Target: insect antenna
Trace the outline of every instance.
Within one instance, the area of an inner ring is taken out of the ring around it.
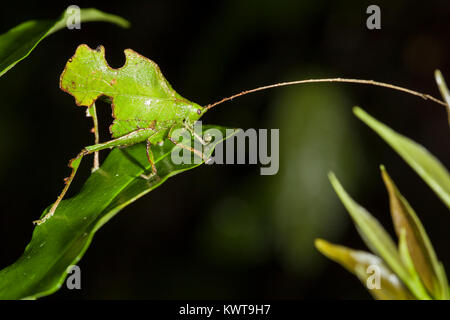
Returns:
[[[242,96],[259,91],[280,87],[303,84],[312,83],[329,83],[334,82],[349,83],[370,85],[374,86],[383,87],[417,96],[425,100],[429,100],[441,105],[447,107],[446,103],[428,94],[421,93],[416,91],[395,85],[390,84],[376,81],[372,80],[354,79],[344,78],[327,78],[323,79],[313,79],[284,82],[274,84],[260,87],[249,90],[244,91],[225,98],[221,100],[208,105],[205,108],[209,110],[214,107],[223,103]]]

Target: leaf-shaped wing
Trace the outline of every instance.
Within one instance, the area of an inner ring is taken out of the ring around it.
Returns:
[[[116,69],[111,68],[106,61],[104,47],[100,46],[94,50],[85,45],[80,45],[77,49],[74,56],[69,60],[60,78],[60,88],[74,96],[77,104],[90,107],[100,96],[106,96],[112,99],[113,116],[115,119],[110,129],[113,137],[119,137],[143,127],[150,127],[185,118],[190,110],[197,106],[176,93],[162,74],[157,64],[130,49],[124,50],[126,61],[123,67]]]

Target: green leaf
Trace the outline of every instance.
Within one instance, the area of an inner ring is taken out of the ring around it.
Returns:
[[[403,266],[395,244],[393,240],[378,221],[365,209],[358,204],[349,196],[333,173],[329,173],[329,178],[333,187],[352,218],[360,233],[369,248],[384,259],[389,266],[399,275],[402,280],[407,279],[407,273]]]
[[[419,292],[413,291],[415,288],[411,282],[411,278],[407,269],[406,269],[398,252],[395,243],[379,222],[365,209],[358,204],[349,196],[333,173],[329,173],[329,178],[333,187],[343,203],[353,220],[361,236],[369,248],[375,253],[382,258],[389,267],[404,283],[416,296],[422,299],[427,299]]]
[[[403,235],[407,251],[414,265],[414,268],[427,289],[435,297],[439,299],[443,299],[447,298],[446,293],[447,284],[444,277],[440,275],[439,261],[437,259],[435,252],[424,228],[412,207],[411,207],[407,201],[401,194],[383,166],[381,166],[382,177],[389,195],[391,215],[397,236],[401,240]]]
[[[32,299],[48,295],[59,289],[66,276],[66,268],[78,262],[86,251],[96,231],[123,208],[165,182],[169,177],[193,168],[198,167],[199,163],[175,165],[171,160],[170,154],[174,148],[179,151],[180,147],[175,147],[169,140],[165,140],[163,145],[152,147],[158,172],[160,179],[146,180],[139,176],[150,169],[144,144],[138,144],[125,149],[113,149],[101,167],[90,175],[79,194],[67,200],[63,200],[52,218],[35,228],[31,240],[22,256],[13,264],[0,271],[0,299]],[[206,135],[213,129],[219,130],[225,139],[234,134],[234,130],[228,131],[222,127],[203,126],[203,131]],[[214,138],[214,141],[209,144],[205,155],[209,156],[217,144],[224,139]]]
[[[450,94],[448,88],[444,79],[441,72],[438,70],[436,70],[435,73],[435,79],[441,94],[447,104],[447,109],[449,125],[450,125]]]
[[[326,241],[318,238],[315,242],[316,248],[323,254],[330,259],[340,264],[350,272],[356,275],[365,287],[374,298],[381,300],[409,300],[414,298],[400,280],[384,263],[379,257],[364,251],[354,250],[343,246],[331,244]],[[377,283],[377,276],[380,281]],[[371,283],[372,287],[367,286]]]
[[[408,244],[406,238],[406,233],[405,229],[401,229],[399,236],[399,251],[402,261],[409,273],[411,278],[411,285],[413,285],[415,289],[414,292],[420,292],[420,296],[424,297],[428,297],[428,294],[418,273],[412,258],[409,251]]]
[[[403,158],[430,187],[441,199],[450,209],[450,177],[449,173],[443,164],[422,146],[402,135],[401,135],[375,119],[358,107],[354,107],[354,114],[359,118],[376,132]]]
[[[27,57],[44,38],[53,33],[66,27],[67,12],[64,12],[57,20],[32,20],[22,23],[5,33],[0,35],[0,77],[20,61]],[[118,16],[102,12],[96,9],[81,9],[80,19],[81,23],[91,21],[100,21],[113,23],[125,28],[129,27],[129,22]]]

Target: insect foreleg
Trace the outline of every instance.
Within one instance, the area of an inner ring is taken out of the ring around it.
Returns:
[[[194,137],[195,138],[203,145],[207,145],[208,143],[197,134],[192,126],[191,126],[186,122],[184,122],[184,125],[187,130],[189,130]]]
[[[168,139],[177,146],[178,146],[182,148],[194,153],[199,156],[202,160],[206,162],[207,158],[206,160],[204,156],[203,157],[203,153],[199,151],[194,148],[184,145],[181,143],[172,138],[172,131],[175,127],[176,126],[172,126],[168,134]]]

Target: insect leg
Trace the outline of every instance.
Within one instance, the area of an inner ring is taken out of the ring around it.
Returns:
[[[87,111],[90,117],[91,115],[91,118],[92,116],[94,128],[93,126],[93,131],[95,139],[95,144],[99,144],[99,135],[98,120],[95,103],[93,103],[91,107],[89,107]],[[93,172],[99,168],[99,153],[97,150],[94,154],[93,166],[91,170],[91,172]]]
[[[171,133],[172,135],[172,131],[175,127],[175,125],[173,125],[169,131],[168,135],[168,139],[177,146],[178,146],[189,151],[194,153],[199,156],[202,160],[206,162],[207,158],[206,160],[204,156],[203,157],[203,153],[191,147],[186,146],[172,138]]]
[[[83,149],[76,157],[71,160],[70,159],[69,165],[72,169],[70,176],[64,179],[65,183],[63,190],[56,200],[47,214],[39,220],[37,220],[33,221],[34,224],[39,225],[43,223],[51,217],[54,213],[56,209],[68,190],[74,178],[80,163],[84,155],[86,154],[84,150]]]
[[[142,174],[141,177],[147,180],[151,178],[156,175],[157,171],[154,161],[154,158],[153,153],[151,149],[151,143],[149,138],[147,141],[146,149],[147,155],[148,160],[151,165],[152,169],[152,172],[148,175],[146,175]]]
[[[203,145],[207,145],[208,143],[201,137],[196,133],[192,126],[191,126],[185,122],[184,121],[184,125],[186,129],[190,131],[193,136]]]
[[[65,186],[55,202],[52,206],[48,213],[42,218],[33,222],[35,224],[39,225],[43,223],[51,217],[54,213],[61,201],[64,197],[70,186],[70,185],[74,178],[82,158],[86,155],[100,151],[106,149],[115,147],[128,146],[145,141],[156,132],[152,129],[139,129],[119,138],[108,141],[104,143],[92,145],[87,147],[78,154],[75,158],[70,161],[70,166],[72,169],[71,175],[65,179]]]
[[[138,129],[121,137],[102,143],[89,146],[88,145],[85,149],[88,153],[92,153],[96,151],[100,151],[105,149],[117,147],[123,147],[130,146],[135,144],[140,143],[146,140],[155,133],[155,129],[147,128],[145,129]]]

